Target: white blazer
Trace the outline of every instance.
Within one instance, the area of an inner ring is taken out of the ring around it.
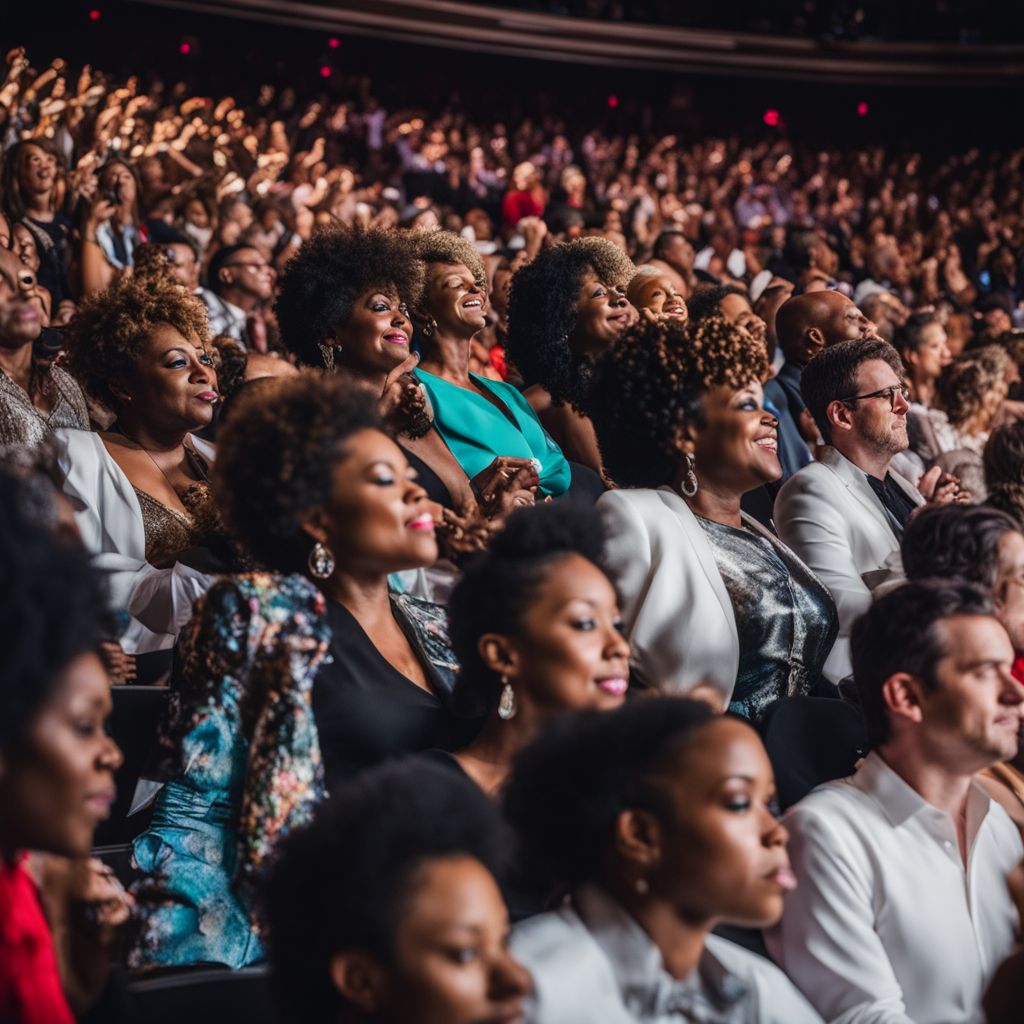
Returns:
[[[705,532],[684,500],[667,485],[658,489],[623,489],[606,492],[597,500],[607,537],[604,561],[618,590],[630,645],[632,670],[649,686],[668,692],[687,693],[699,684],[712,684],[727,706],[734,688],[739,664],[739,638],[733,607]],[[777,544],[778,540],[751,518],[744,515],[744,522]]]
[[[869,608],[875,587],[903,571],[899,556],[900,543],[890,516],[868,482],[866,474],[832,447],[825,447],[820,460],[801,468],[781,489],[774,503],[774,521],[780,537],[811,569],[831,592],[839,614],[839,634],[823,672],[834,683],[851,674],[850,635],[853,623]],[[890,469],[893,479],[918,506],[925,501],[912,483]]]
[[[96,432],[62,428],[54,432],[58,464],[63,477],[62,489],[74,506],[77,525],[96,566],[105,572],[111,607],[127,610],[133,619],[120,644],[127,653],[142,653],[172,647],[178,632],[191,617],[193,603],[214,582],[214,577],[180,564],[159,570],[146,562],[144,525],[139,501],[131,484]],[[212,461],[213,447],[195,436],[190,437],[198,452]]]

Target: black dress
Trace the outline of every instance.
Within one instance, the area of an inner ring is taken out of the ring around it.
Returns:
[[[400,673],[381,655],[351,613],[339,603],[327,600],[327,615],[332,635],[330,646],[331,661],[320,669],[313,687],[313,706],[328,790],[362,770],[391,758],[436,748],[451,750],[464,746],[479,728],[480,722],[456,718],[449,707],[455,666],[447,641],[443,612],[438,607],[404,595],[391,595],[396,620],[406,635],[431,685],[430,693]]]

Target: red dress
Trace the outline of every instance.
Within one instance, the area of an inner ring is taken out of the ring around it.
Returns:
[[[74,1024],[74,1018],[64,995],[58,971],[52,936],[42,910],[35,885],[20,863],[9,865],[0,860],[0,1021],[13,1024]]]

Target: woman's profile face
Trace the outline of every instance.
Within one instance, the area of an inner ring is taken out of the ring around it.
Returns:
[[[623,704],[628,686],[629,645],[625,638],[615,590],[603,572],[585,557],[572,552],[549,565],[524,614],[517,635],[505,639],[513,665],[508,675],[520,704],[530,704],[539,718],[567,711],[589,709],[610,710]]]
[[[213,418],[214,405],[218,398],[216,374],[209,351],[195,339],[186,338],[178,329],[168,324],[161,324],[151,332],[137,359],[133,374],[123,387],[135,416],[144,421],[155,431],[168,433],[193,431],[209,424]]]
[[[952,356],[948,347],[946,331],[942,324],[937,322],[929,324],[922,329],[921,339],[917,349],[908,354],[908,362],[913,373],[922,379],[933,381],[941,374],[942,369],[952,361]]]
[[[35,849],[73,858],[88,856],[97,824],[108,817],[115,796],[114,773],[123,760],[120,750],[105,731],[105,722],[111,711],[110,683],[100,660],[93,652],[78,656],[64,671],[50,699],[36,717],[19,746],[4,753],[0,765],[0,824],[5,840],[20,849]]]
[[[602,282],[591,268],[584,274],[576,299],[576,321],[568,339],[569,347],[575,356],[598,355],[616,343],[631,322],[629,307],[625,297],[625,286]]]
[[[735,718],[721,717],[702,727],[680,754],[663,790],[672,814],[662,822],[661,860],[650,881],[652,891],[671,903],[677,912],[691,920],[721,920],[752,927],[772,925],[782,914],[784,893],[796,886],[786,850],[787,830],[773,817],[775,787],[772,769],[759,737],[751,727]]]
[[[355,433],[346,441],[344,451],[332,469],[331,494],[322,515],[324,528],[328,535],[324,542],[347,573],[376,577],[394,572],[433,565],[439,555],[430,504],[400,448],[378,429],[365,429]]]
[[[469,337],[486,327],[487,294],[477,284],[471,271],[463,264],[434,263],[427,265],[426,314],[435,320],[440,331],[462,337]]]
[[[374,288],[363,293],[355,299],[349,320],[338,328],[335,340],[340,349],[335,355],[335,362],[357,374],[371,374],[388,373],[408,357],[412,328],[406,307],[393,289]]]
[[[531,985],[529,973],[513,959],[507,948],[509,926],[506,907],[495,881],[479,861],[466,855],[432,859],[421,866],[407,885],[408,894],[395,932],[392,964],[388,968],[379,994],[379,1010],[369,1019],[384,1024],[523,1024],[523,999]]]
[[[775,417],[763,408],[764,396],[761,383],[755,380],[737,390],[725,385],[711,387],[705,393],[702,403],[703,422],[693,428],[695,472],[699,482],[712,482],[735,493],[742,494],[779,478],[782,472],[778,456],[777,423]]]

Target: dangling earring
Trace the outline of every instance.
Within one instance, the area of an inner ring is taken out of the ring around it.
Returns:
[[[335,569],[335,561],[332,553],[322,542],[316,541],[308,557],[308,568],[311,575],[319,579],[327,579],[332,575]]]
[[[641,877],[636,880],[634,887],[636,894],[642,896],[649,894],[649,884],[647,880]]]
[[[498,715],[503,721],[507,721],[511,719],[515,716],[517,710],[514,690],[508,680],[506,675],[502,675],[501,679],[503,684],[498,707]]]
[[[686,458],[686,474],[685,479],[681,487],[682,495],[688,498],[693,498],[696,494],[698,490],[698,481],[694,472],[695,462],[693,455],[687,453]]]
[[[334,358],[334,346],[322,343],[318,345],[325,368],[329,371],[333,371],[335,363]]]
[[[425,336],[430,337],[436,328],[437,324],[435,319],[431,318],[422,324],[421,331]]]

